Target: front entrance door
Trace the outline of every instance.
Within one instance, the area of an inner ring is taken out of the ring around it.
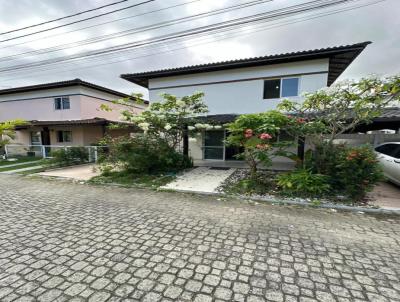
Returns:
[[[225,131],[217,130],[213,130],[209,131],[205,131],[204,138],[204,144],[203,148],[204,152],[204,159],[215,160],[224,160],[224,147]]]
[[[50,131],[48,127],[43,127],[43,130],[41,132],[41,139],[42,145],[46,146],[45,149],[46,156],[48,156],[50,152],[50,148],[49,146],[51,145],[50,138]]]
[[[225,146],[224,141],[229,134],[229,133],[224,130],[213,130],[209,131],[205,131],[204,138],[204,144],[203,148],[204,152],[204,159],[215,160],[241,160],[236,156],[244,151],[243,147]]]

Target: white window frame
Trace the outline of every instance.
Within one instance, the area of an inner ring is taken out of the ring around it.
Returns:
[[[70,99],[67,95],[66,97],[55,97],[53,102],[54,110],[67,110],[71,109],[71,104]],[[64,108],[64,99],[68,99],[69,104],[69,108]],[[60,106],[62,108],[58,109],[56,108],[56,104],[57,100],[60,100],[61,101]]]
[[[42,145],[41,132],[39,131],[30,131],[30,144],[33,145]],[[39,140],[38,142],[33,142],[32,137],[33,139],[33,136],[34,132],[37,136],[38,134]]]
[[[265,81],[274,80],[280,80],[280,86],[279,97],[277,98],[264,98],[264,93],[265,91],[263,90],[263,100],[271,100],[285,98],[287,97],[283,97],[282,94],[283,84],[282,84],[284,79],[294,79],[294,78],[298,79],[297,94],[296,96],[287,96],[288,98],[291,97],[297,97],[299,96],[301,81],[301,77],[297,76],[290,76],[286,77],[282,77],[268,78],[263,79],[263,89],[266,89],[265,88]]]

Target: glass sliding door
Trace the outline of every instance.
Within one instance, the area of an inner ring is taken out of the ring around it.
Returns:
[[[204,155],[204,159],[215,160],[224,160],[224,147],[225,131],[221,130],[213,130],[209,131],[205,131],[204,134],[204,143],[203,147]]]

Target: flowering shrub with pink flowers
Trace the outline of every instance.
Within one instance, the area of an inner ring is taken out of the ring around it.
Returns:
[[[268,166],[272,164],[272,158],[276,156],[286,156],[292,158],[296,155],[286,150],[295,143],[294,138],[290,141],[280,141],[278,138],[280,132],[285,132],[294,137],[304,130],[303,122],[277,111],[269,111],[269,112],[254,114],[245,114],[240,116],[233,122],[229,124],[227,128],[230,133],[227,139],[227,144],[235,146],[242,147],[244,152],[238,156],[243,159],[248,163],[252,177],[257,177],[257,168],[259,164],[263,164],[264,166]]]

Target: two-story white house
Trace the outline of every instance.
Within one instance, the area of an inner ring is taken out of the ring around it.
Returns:
[[[282,98],[294,99],[301,102],[303,93],[312,92],[331,85],[339,76],[364,49],[371,42],[357,43],[359,44],[273,55],[176,68],[120,75],[122,78],[148,89],[150,101],[157,101],[160,93],[167,93],[181,97],[199,91],[205,94],[204,99],[210,110],[208,119],[225,123],[232,121],[238,114],[263,112],[269,110],[275,109]],[[234,160],[238,150],[224,146],[223,141],[227,134],[225,130],[204,131],[201,139],[189,144],[190,155],[196,160],[217,160],[221,161]]]
[[[108,130],[107,125],[114,122],[120,122],[121,111],[128,108],[134,112],[140,113],[146,106],[132,102],[129,106],[115,104],[111,101],[129,97],[129,95],[104,87],[80,80],[81,79],[13,88],[0,90],[0,122],[15,119],[22,119],[28,124],[17,127],[16,137],[12,144],[33,145],[80,146],[94,144],[100,140],[107,133],[111,135],[119,135],[128,130]],[[103,103],[112,109],[112,111],[100,110]]]

